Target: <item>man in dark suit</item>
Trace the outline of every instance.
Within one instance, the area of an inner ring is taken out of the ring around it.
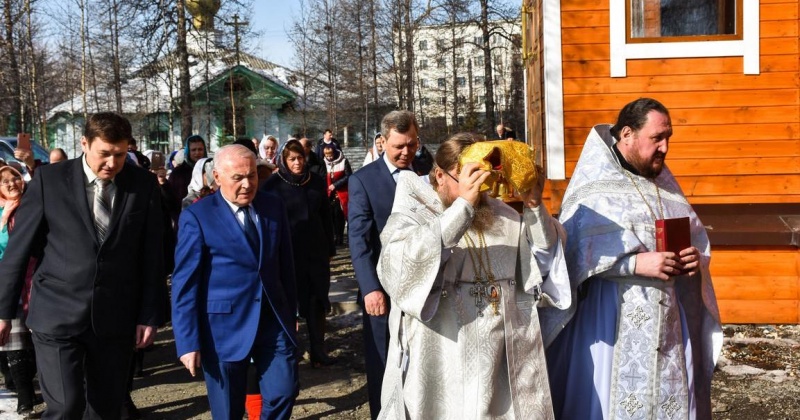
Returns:
[[[335,149],[341,150],[341,146],[338,141],[338,140],[333,137],[333,132],[329,129],[324,129],[323,137],[318,140],[316,147],[314,151],[318,159],[324,159],[324,147],[327,145],[332,144],[337,148]]]
[[[298,140],[303,147],[305,152],[306,160],[306,164],[310,172],[315,173],[319,175],[323,178],[327,178],[327,169],[322,159],[317,154],[312,151],[312,143],[308,138],[304,137]]]
[[[219,189],[217,193],[202,199],[184,210],[180,218],[175,266],[172,280],[173,326],[178,357],[193,376],[199,366],[203,368],[213,419],[241,419],[244,415],[247,372],[251,357],[256,367],[262,399],[261,419],[289,419],[298,391],[296,344],[296,294],[289,224],[284,204],[276,194],[259,192],[255,155],[243,145],[230,145],[222,148],[216,153],[213,173]]]
[[[413,113],[409,111],[392,111],[382,119],[382,132],[386,140],[382,157],[353,173],[349,179],[348,237],[352,260],[362,299],[366,367],[371,418],[377,418],[380,408],[380,399],[383,374],[385,369],[389,335],[388,330],[389,298],[382,288],[377,275],[376,268],[381,249],[380,234],[392,210],[397,177],[401,170],[413,170],[412,164],[418,145],[418,125]]]
[[[125,162],[132,127],[125,118],[113,113],[96,113],[87,120],[81,141],[83,157],[38,168],[17,211],[16,225],[0,267],[0,343],[5,343],[17,306],[30,256],[38,258],[39,265],[33,276],[27,326],[32,330],[42,393],[47,404],[43,419],[117,419],[127,391],[126,381],[134,347],[142,348],[152,343],[165,308],[165,287],[162,264],[163,223],[159,189],[154,175]]]

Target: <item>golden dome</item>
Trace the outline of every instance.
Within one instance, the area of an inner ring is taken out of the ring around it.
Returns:
[[[194,27],[199,30],[214,30],[214,17],[220,8],[221,4],[221,0],[185,0],[185,6],[188,11],[192,15]]]

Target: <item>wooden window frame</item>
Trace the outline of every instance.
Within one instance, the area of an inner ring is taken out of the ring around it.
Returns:
[[[626,43],[651,43],[674,42],[718,41],[729,40],[739,40],[743,39],[743,0],[734,0],[736,5],[736,26],[734,34],[699,35],[685,36],[644,37],[635,38],[631,36],[632,30],[632,17],[631,2],[634,0],[625,0],[626,31]]]
[[[759,0],[741,0],[741,18],[737,24],[741,24],[740,39],[713,39],[718,36],[684,37],[670,37],[680,39],[680,42],[666,42],[665,38],[658,42],[653,42],[654,38],[647,39],[643,42],[629,42],[630,25],[629,20],[629,0],[609,0],[610,11],[609,15],[610,39],[610,77],[626,77],[626,68],[627,60],[634,59],[693,58],[718,57],[743,57],[743,74],[760,74],[760,56]]]

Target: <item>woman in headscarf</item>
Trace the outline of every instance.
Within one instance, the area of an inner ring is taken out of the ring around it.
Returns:
[[[183,163],[184,159],[184,155],[183,148],[179,150],[175,150],[171,152],[167,160],[167,174],[169,178],[171,174],[176,167]]]
[[[277,165],[276,160],[277,160],[279,144],[277,138],[271,135],[265,135],[261,141],[259,145],[258,150],[259,158],[266,161],[271,164]]]
[[[213,175],[213,158],[201,158],[196,163],[194,167],[191,181],[188,187],[188,193],[182,201],[182,210],[195,202],[208,195],[214,192],[215,186]]]
[[[330,285],[330,260],[335,254],[332,223],[325,182],[319,175],[309,172],[305,162],[305,152],[299,141],[291,140],[284,144],[278,159],[278,172],[272,175],[265,183],[261,190],[278,194],[283,200],[288,211],[293,248],[299,315],[306,319],[310,344],[309,351],[312,367],[326,366],[335,363],[335,359],[328,356],[324,344],[325,323],[326,315],[330,310],[328,296]]]
[[[385,139],[381,133],[377,133],[374,138],[374,142],[372,147],[368,150],[363,162],[362,167],[378,159],[383,151],[383,147]]]
[[[198,135],[191,135],[186,140],[186,144],[184,148],[184,162],[177,166],[172,172],[168,181],[173,196],[176,201],[177,208],[181,208],[181,202],[188,193],[188,187],[191,181],[194,168],[197,161],[208,157],[206,144],[203,138]],[[174,221],[177,226],[177,217],[174,217]]]
[[[8,359],[11,376],[15,384],[18,399],[17,412],[24,415],[31,413],[35,404],[35,393],[33,385],[33,380],[35,373],[35,357],[30,332],[25,324],[29,302],[32,276],[35,266],[35,261],[33,257],[29,263],[25,282],[21,294],[16,318],[11,321],[12,325],[9,340],[6,345],[0,347],[0,351],[5,352]],[[20,203],[25,187],[22,175],[17,170],[10,166],[0,167],[0,233],[0,258],[1,260],[8,245],[9,233],[14,227],[14,217]]]
[[[335,241],[336,245],[343,245],[345,222],[347,220],[348,208],[348,181],[349,177],[352,173],[351,167],[343,152],[331,144],[323,146],[324,161],[327,171],[327,189],[333,216]]]

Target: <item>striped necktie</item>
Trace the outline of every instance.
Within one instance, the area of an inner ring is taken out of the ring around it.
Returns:
[[[95,181],[95,189],[93,211],[97,237],[98,241],[102,244],[106,238],[110,223],[112,207],[110,192],[110,180],[104,180],[97,178]]]

